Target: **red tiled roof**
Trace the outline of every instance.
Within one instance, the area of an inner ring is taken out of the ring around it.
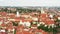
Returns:
[[[29,34],[31,33],[27,31],[23,31],[23,34]]]
[[[49,20],[45,22],[48,24],[52,24],[56,23],[52,20]]]
[[[1,25],[2,27],[6,26],[6,24],[2,23]]]
[[[40,17],[47,17],[49,15],[45,14],[41,14]]]
[[[5,16],[8,14],[6,12],[2,12],[2,15]]]

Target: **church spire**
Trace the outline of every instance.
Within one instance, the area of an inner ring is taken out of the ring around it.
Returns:
[[[16,15],[18,18],[19,16],[19,12],[17,10]]]
[[[44,9],[42,7],[41,9],[41,13],[45,13]]]

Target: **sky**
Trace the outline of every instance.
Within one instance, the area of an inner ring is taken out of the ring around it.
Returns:
[[[52,7],[56,6],[59,6],[60,8],[60,0],[0,0],[0,6],[54,6]]]

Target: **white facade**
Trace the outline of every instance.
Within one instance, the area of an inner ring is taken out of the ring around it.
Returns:
[[[58,17],[58,20],[60,20],[60,17]]]
[[[0,25],[4,22],[0,21]]]
[[[25,26],[30,27],[31,23],[29,22],[24,22]]]
[[[49,17],[52,18],[53,18],[53,15],[50,14]]]

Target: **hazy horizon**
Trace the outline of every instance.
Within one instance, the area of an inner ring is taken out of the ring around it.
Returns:
[[[54,7],[60,7],[60,0],[0,0],[0,6],[41,6]]]

